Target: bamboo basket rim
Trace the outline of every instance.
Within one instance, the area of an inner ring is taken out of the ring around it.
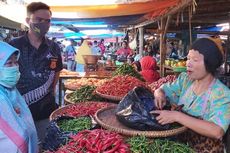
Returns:
[[[95,89],[96,94],[103,98],[110,100],[117,101],[121,101],[123,97],[114,96],[110,95],[103,94],[96,90]]]
[[[104,128],[109,130],[114,131],[127,136],[135,136],[142,135],[150,138],[159,137],[167,137],[179,134],[186,131],[187,129],[187,127],[183,126],[178,128],[162,131],[142,131],[134,129],[133,129],[126,127],[127,128],[117,127],[113,125],[115,124],[111,125],[105,122],[100,118],[100,114],[103,112],[110,110],[115,110],[116,106],[108,106],[110,107],[100,109],[96,112],[95,117],[95,119],[99,125],[100,125]],[[111,116],[107,117],[111,120],[112,120]],[[115,122],[119,122],[116,118]],[[104,118],[106,118],[105,116]],[[115,114],[114,115],[115,117]]]
[[[65,94],[64,99],[65,104],[75,104],[75,102],[72,102],[72,101],[68,99],[68,96],[72,94],[73,93],[67,93],[69,94]]]

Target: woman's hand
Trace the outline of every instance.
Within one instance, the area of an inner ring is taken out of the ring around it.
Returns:
[[[152,114],[158,114],[158,117],[157,115],[156,119],[158,122],[159,123],[163,125],[171,123],[177,122],[178,117],[180,112],[176,111],[159,110],[158,110],[150,112]]]
[[[163,90],[159,88],[157,90],[156,89],[154,93],[155,101],[155,106],[159,109],[161,110],[166,104],[166,98]]]

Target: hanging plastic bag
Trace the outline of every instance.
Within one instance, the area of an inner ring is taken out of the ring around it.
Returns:
[[[154,97],[151,92],[147,88],[143,87],[136,87],[132,90],[121,100],[116,109],[116,116],[119,121],[125,125],[131,128],[144,131],[147,130],[153,130],[157,131],[162,130],[166,130],[170,128],[170,124],[163,125],[159,124],[155,117],[158,115],[154,115],[150,114],[151,111],[156,110],[156,108],[154,104]],[[167,105],[162,109],[170,110],[170,106],[167,102]]]

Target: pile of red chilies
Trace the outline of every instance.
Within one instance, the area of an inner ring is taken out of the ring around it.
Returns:
[[[141,81],[134,77],[126,75],[127,76],[118,76],[114,77],[110,80],[106,82],[100,86],[96,89],[99,93],[114,96],[123,97],[131,90],[136,86],[145,86],[145,83]]]
[[[114,105],[110,103],[98,102],[84,102],[82,103],[78,103],[80,104],[73,105],[60,114],[60,115],[64,114],[68,116],[76,117],[81,116],[94,115],[97,111],[98,110],[102,108],[104,108],[112,105]]]
[[[72,140],[66,145],[62,146],[56,153],[130,153],[129,146],[129,145],[125,143],[125,141],[122,136],[114,132],[104,130],[100,129],[96,129],[91,131],[89,130],[85,130],[80,132],[76,135],[72,135]]]

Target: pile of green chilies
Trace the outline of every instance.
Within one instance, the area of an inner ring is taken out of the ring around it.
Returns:
[[[82,130],[89,129],[93,126],[92,125],[91,118],[89,117],[77,117],[79,118],[69,119],[64,119],[59,121],[58,124],[58,125],[60,128],[61,129],[66,132],[78,132]]]
[[[131,152],[134,153],[195,153],[195,151],[187,145],[179,143],[165,139],[164,140],[158,139],[149,139],[144,136],[136,136],[128,139],[127,142],[129,143]]]

